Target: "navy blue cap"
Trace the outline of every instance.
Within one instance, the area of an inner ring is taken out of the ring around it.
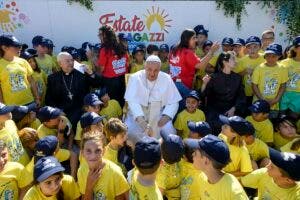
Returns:
[[[234,41],[232,38],[226,37],[224,39],[223,37],[222,44],[223,45],[233,45]]]
[[[4,34],[0,36],[0,45],[8,46],[21,47],[22,45],[16,37],[12,35],[8,35]]]
[[[258,100],[254,102],[249,108],[249,110],[253,113],[269,113],[270,111],[270,104],[265,100]]]
[[[87,94],[84,98],[84,105],[94,106],[96,105],[100,105],[104,103],[98,99],[100,98],[94,93],[91,93]]]
[[[266,49],[264,53],[265,54],[274,54],[278,56],[281,56],[282,54],[282,46],[278,44],[274,43],[273,43],[269,45]]]
[[[190,91],[188,95],[187,94],[186,98],[190,97],[194,98],[199,101],[200,99],[198,92],[194,90],[193,90],[191,91]]]
[[[187,125],[190,131],[200,134],[203,137],[209,134],[212,134],[212,130],[210,126],[207,122],[203,121],[196,122],[190,121],[189,122],[188,120]]]
[[[162,44],[162,46],[161,44],[159,48],[160,50],[161,51],[169,52],[169,46],[166,44]]]
[[[46,38],[43,37],[39,40],[38,40],[36,45],[40,45],[43,46],[48,47],[48,42]]]
[[[125,33],[119,33],[118,36],[119,40],[122,41],[130,41],[130,40],[126,35]]]
[[[138,168],[147,169],[151,168],[160,163],[161,159],[161,148],[158,140],[155,138],[147,136],[144,136],[143,138],[138,141],[135,145],[133,156],[134,162],[135,164]]]
[[[47,106],[40,108],[40,109],[37,113],[37,117],[42,123],[46,121],[50,121],[48,120],[54,119],[58,117],[62,114],[62,110],[58,109],[60,108],[49,107],[51,106]]]
[[[31,53],[27,50],[23,51],[22,51],[20,55],[20,57],[26,60],[28,60],[34,57],[37,57],[37,54],[33,54]]]
[[[205,29],[203,25],[198,25],[194,27],[194,31],[196,32],[196,35],[201,34],[207,36],[209,31]]]
[[[251,37],[247,38],[246,43],[246,45],[253,44],[261,45],[261,39],[259,37],[255,36],[249,36]]]
[[[101,88],[98,94],[98,95],[100,99],[105,95],[108,93],[106,87],[102,87],[104,88]]]
[[[83,49],[87,50],[87,48],[92,49],[93,47],[93,45],[92,44],[88,42],[84,42],[81,47]]]
[[[237,38],[234,42],[233,46],[234,45],[240,45],[245,46],[245,40],[241,38]]]
[[[172,164],[180,161],[184,153],[184,145],[182,140],[179,136],[174,134],[170,134],[165,131],[161,130],[160,134],[163,140],[161,146],[162,156],[165,161],[170,164]]]
[[[34,179],[39,182],[41,182],[45,180],[56,173],[65,171],[65,169],[55,157],[51,156],[46,156],[48,157],[43,157],[41,158],[35,163],[34,168]]]
[[[38,53],[37,52],[35,49],[33,49],[29,48],[31,49],[26,49],[27,53],[28,51],[29,53],[34,55]]]
[[[222,123],[225,124],[229,125],[237,134],[241,136],[244,135],[251,134],[253,130],[252,131],[251,123],[248,123],[244,118],[237,116],[227,117],[223,115],[219,115],[219,118]]]
[[[269,148],[269,152],[270,158],[273,164],[275,165],[286,172],[289,176],[289,177],[295,181],[300,181],[300,155],[288,152],[280,152],[272,148]]]
[[[8,106],[0,102],[0,115],[6,114],[13,111],[15,108],[15,106]]]
[[[224,141],[217,137],[213,135],[210,134],[200,139],[185,139],[184,142],[189,148],[194,149],[200,149],[203,151],[213,159],[218,162],[222,164],[228,164],[230,160],[230,156],[229,149],[227,145]]]
[[[300,36],[298,36],[294,38],[293,42],[293,46],[297,47],[300,46]]]
[[[102,121],[105,118],[101,116],[94,112],[87,112],[83,114],[80,119],[80,124],[82,128],[85,128],[91,125],[93,125],[97,124],[97,123]]]
[[[29,113],[33,111],[35,112],[37,108],[37,104],[35,102],[33,103],[32,103],[26,106],[15,106],[14,110],[12,112],[12,117],[15,122],[19,122],[21,120]]]
[[[203,49],[207,46],[212,46],[213,44],[214,43],[210,40],[206,40],[203,45]]]
[[[44,37],[39,35],[38,35],[34,37],[33,37],[32,41],[32,45],[35,46],[39,44],[40,42]]]
[[[69,46],[64,46],[61,48],[61,52],[68,52],[69,50]]]
[[[102,44],[101,46],[101,43],[95,43],[97,44],[93,45],[93,49],[97,51],[101,48]]]
[[[38,141],[35,146],[35,155],[39,157],[50,156],[52,156],[57,148],[58,144],[58,140],[56,136],[51,135],[43,138]]]
[[[69,47],[66,49],[66,53],[67,52],[74,58],[72,59],[76,59],[80,57],[80,53],[79,53],[78,49],[77,49],[74,47]]]
[[[51,48],[55,47],[55,46],[52,40],[48,39],[45,39],[46,42],[46,46],[49,48]]]
[[[133,56],[134,55],[138,52],[140,51],[141,52],[145,53],[145,50],[142,46],[138,45],[139,46],[135,46],[132,52]]]

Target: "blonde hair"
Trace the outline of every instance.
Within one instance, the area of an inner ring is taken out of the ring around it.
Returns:
[[[85,149],[84,148],[85,143],[89,141],[91,141],[100,142],[103,148],[106,144],[106,139],[103,133],[98,131],[89,131],[91,132],[87,132],[82,136],[81,143],[81,150]]]
[[[26,127],[22,129],[18,132],[18,134],[20,139],[24,147],[27,147],[30,142],[34,141],[38,141],[38,135],[35,129],[29,128],[30,127]]]
[[[109,140],[110,137],[116,137],[118,134],[123,133],[127,131],[127,127],[120,119],[116,118],[112,118],[110,119],[109,119],[107,123],[106,123],[104,127],[104,131],[106,135],[106,136]]]

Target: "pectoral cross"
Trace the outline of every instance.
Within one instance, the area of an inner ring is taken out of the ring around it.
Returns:
[[[67,96],[68,96],[71,101],[73,97],[73,94],[69,91]]]

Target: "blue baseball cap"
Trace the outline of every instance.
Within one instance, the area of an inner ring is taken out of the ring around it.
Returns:
[[[76,59],[80,57],[80,53],[79,53],[78,49],[77,49],[74,47],[69,47],[66,49],[66,53],[67,52],[74,58],[72,59]]]
[[[160,163],[161,159],[161,148],[158,140],[155,138],[147,136],[145,136],[139,140],[135,145],[133,156],[134,162],[135,164],[138,168],[147,169],[151,168]]]
[[[250,133],[251,134],[253,126],[251,128],[251,123],[249,123],[243,118],[239,116],[237,116],[227,117],[223,115],[219,115],[219,118],[222,123],[225,124],[229,125],[238,135],[243,136],[241,135],[246,135]]]
[[[56,173],[65,171],[65,169],[55,157],[51,156],[41,157],[35,164],[34,167],[34,179],[39,182],[41,182],[45,180]]]
[[[210,134],[200,139],[185,139],[183,143],[192,149],[200,149],[203,151],[213,159],[218,162],[225,165],[229,163],[230,161],[230,156],[229,149],[227,145],[224,141],[217,137],[213,135]]]
[[[40,42],[44,37],[39,35],[35,36],[34,36],[32,40],[32,45],[35,46],[39,44]]]
[[[29,51],[27,50],[23,50],[25,51],[21,51],[20,57],[26,60],[28,60],[32,58],[37,57],[37,56],[36,52],[35,54],[33,54]]]
[[[190,97],[194,98],[199,101],[200,99],[198,92],[194,90],[190,91],[190,92],[186,97],[186,98]]]
[[[105,95],[108,93],[106,87],[102,87],[104,88],[101,88],[98,94],[98,95],[100,99]]]
[[[58,140],[56,136],[51,135],[43,138],[38,141],[35,146],[35,155],[39,157],[50,156],[52,156],[57,148],[58,144]]]
[[[293,42],[293,46],[296,47],[300,46],[300,36],[298,36],[294,38]]]
[[[270,105],[267,101],[263,100],[258,100],[254,102],[249,108],[249,110],[253,113],[269,113],[270,111]]]
[[[48,48],[52,48],[55,47],[55,46],[52,40],[51,40],[47,38],[44,40],[46,41],[46,45]]]
[[[188,120],[187,125],[190,131],[200,134],[203,137],[207,135],[212,134],[212,130],[210,126],[207,122],[203,121],[196,122],[190,121],[189,122]]]
[[[222,44],[223,45],[231,45],[232,46],[234,42],[234,40],[232,38],[226,37],[224,39],[223,37]]]
[[[87,112],[83,114],[80,119],[80,124],[82,128],[85,128],[91,125],[94,125],[100,122],[105,118],[101,116],[94,112]]]
[[[295,181],[300,181],[300,155],[288,152],[280,152],[272,148],[269,148],[269,152],[270,158],[273,164],[275,165],[286,172],[289,176],[289,177]]]
[[[12,35],[11,35],[4,34],[0,36],[0,45],[9,46],[17,47],[21,47],[22,45],[16,37]]]
[[[281,56],[282,54],[282,46],[278,44],[274,43],[273,43],[269,45],[266,49],[264,53],[265,55],[268,54],[274,54],[278,56]]]
[[[203,45],[203,49],[207,46],[212,46],[213,44],[214,43],[210,40],[206,40]]]
[[[162,44],[161,46],[160,44],[159,50],[162,51],[169,52],[169,46],[166,44]]]
[[[37,106],[37,105],[35,102],[28,105],[24,106],[15,106],[14,110],[12,112],[12,117],[15,122],[19,122],[21,120],[29,113],[33,111],[36,112]]]
[[[126,35],[125,33],[119,33],[118,36],[119,40],[122,41],[130,41],[130,40]]]
[[[145,49],[141,46],[137,45],[139,46],[135,46],[132,52],[133,56],[134,55],[138,52],[142,52],[145,53]]]
[[[200,35],[199,34],[203,35],[208,36],[208,33],[209,31],[205,29],[203,25],[198,25],[194,27],[194,31],[196,32],[196,35]]]
[[[92,44],[88,42],[84,42],[81,47],[83,49],[87,50],[87,48],[92,49],[93,47],[93,45]]]
[[[15,106],[8,106],[0,102],[0,115],[2,115],[12,112],[15,108]]]
[[[84,98],[84,105],[94,106],[96,105],[100,105],[104,103],[98,99],[100,98],[94,93],[91,93],[87,94]]]
[[[42,37],[41,39],[37,41],[36,45],[40,45],[43,46],[48,47],[48,40],[46,38]]]
[[[245,46],[245,40],[241,38],[237,38],[234,42],[233,46],[234,45],[240,45]]]
[[[255,36],[249,36],[251,37],[247,38],[246,42],[246,46],[250,44],[256,44],[261,46],[261,39],[259,37]]]
[[[160,134],[163,140],[162,139],[161,150],[163,159],[168,163],[171,164],[175,163],[180,161],[184,153],[184,145],[182,139],[177,135],[173,134],[169,134],[168,132],[161,130]]]
[[[48,121],[52,119],[54,119],[58,117],[63,113],[61,109],[48,106],[47,106],[40,108],[40,109],[37,113],[37,117],[43,124],[43,122]]]

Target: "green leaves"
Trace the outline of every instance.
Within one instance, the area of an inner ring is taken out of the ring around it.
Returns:
[[[68,3],[71,4],[74,2],[78,3],[87,8],[87,9],[92,11],[93,9],[93,4],[92,0],[67,0]]]

